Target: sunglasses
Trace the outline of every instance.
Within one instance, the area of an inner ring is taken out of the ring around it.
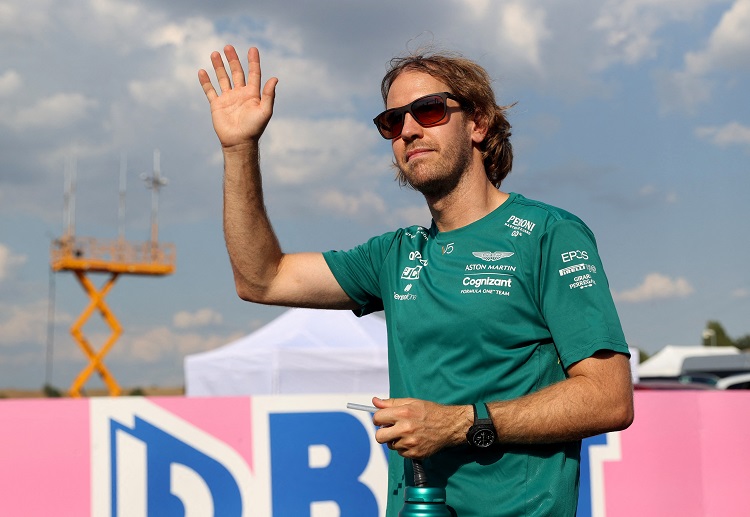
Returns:
[[[394,139],[401,135],[404,123],[405,114],[409,113],[422,127],[434,126],[444,120],[448,111],[447,98],[460,102],[452,93],[444,92],[423,96],[404,106],[386,110],[373,119],[376,126],[382,137],[386,139]]]

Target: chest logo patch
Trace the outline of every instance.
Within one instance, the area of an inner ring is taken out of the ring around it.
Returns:
[[[496,261],[513,256],[514,254],[513,252],[501,251],[493,251],[495,252],[487,251],[480,251],[478,252],[471,252],[474,256],[484,261],[492,262]]]
[[[512,214],[509,219],[506,221],[505,226],[512,229],[514,231],[510,234],[515,237],[524,235],[522,234],[530,235],[534,229],[537,224],[532,221],[520,218]]]
[[[422,269],[428,265],[428,261],[423,259],[421,253],[418,251],[412,251],[409,255],[409,260],[417,263],[413,266],[406,266],[402,272],[401,279],[408,280],[418,280],[420,277],[420,273]]]

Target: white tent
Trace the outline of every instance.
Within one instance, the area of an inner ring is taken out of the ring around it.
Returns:
[[[638,373],[641,378],[656,377],[678,377],[682,372],[683,361],[688,357],[693,357],[713,355],[724,355],[740,353],[739,349],[729,346],[714,347],[698,346],[680,346],[668,345],[638,366]]]
[[[312,393],[369,393],[379,396],[388,396],[388,374],[386,324],[381,317],[372,314],[358,319],[351,311],[303,309],[290,309],[263,327],[251,334],[212,351],[186,356],[184,364],[187,396],[221,396]]]

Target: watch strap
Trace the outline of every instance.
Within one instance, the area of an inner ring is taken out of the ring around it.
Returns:
[[[491,420],[488,409],[486,403],[482,403],[480,404],[474,404],[475,424],[479,420]]]

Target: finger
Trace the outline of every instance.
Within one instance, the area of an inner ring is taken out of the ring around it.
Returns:
[[[226,45],[224,50],[230,69],[232,82],[235,88],[245,86],[245,74],[240,60],[234,47],[230,45]]]
[[[261,103],[265,109],[272,113],[275,97],[275,89],[278,82],[277,78],[273,77],[267,81],[264,87],[261,99]]]
[[[375,432],[375,438],[378,443],[384,444],[388,444],[395,443],[399,438],[398,434],[392,429],[388,427],[382,427]]]
[[[373,397],[372,400],[373,405],[379,409],[373,415],[373,423],[381,427],[389,427],[395,425],[397,422],[397,416],[391,411],[389,409],[394,407],[395,403],[401,399],[381,399],[377,397]],[[386,443],[384,441],[380,443]]]
[[[253,91],[257,91],[260,95],[261,75],[261,71],[259,51],[256,47],[251,47],[248,51],[247,60],[248,58],[248,85]]]
[[[392,415],[387,414],[387,412],[379,411],[373,414],[372,419],[373,424],[377,426],[381,429],[392,427],[396,422]],[[382,442],[383,444],[385,440]]]
[[[198,78],[204,92],[210,104],[215,98],[218,98],[218,94],[216,92],[208,74],[204,69],[200,69],[198,73]]]
[[[417,399],[411,398],[395,398],[381,399],[377,397],[373,397],[372,401],[375,406],[379,408],[390,408],[408,405],[418,401]]]
[[[372,402],[374,406],[380,409],[391,407],[393,406],[393,403],[394,399],[382,399],[377,397],[373,397]]]
[[[215,51],[211,55],[211,60],[217,79],[220,88],[222,92],[225,92],[231,90],[231,83],[228,75],[226,71],[224,63],[220,53]]]

